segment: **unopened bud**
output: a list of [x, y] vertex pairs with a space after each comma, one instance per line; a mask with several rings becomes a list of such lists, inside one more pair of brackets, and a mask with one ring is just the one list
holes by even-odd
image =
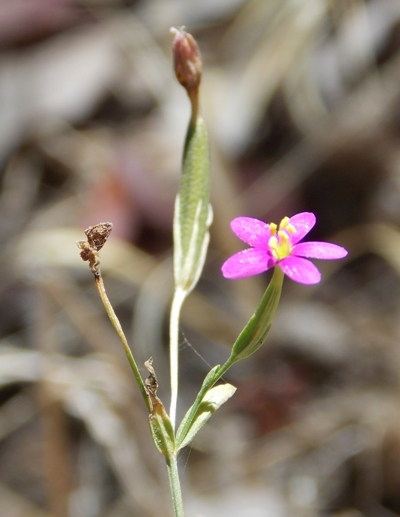
[[182, 28], [180, 29], [171, 28], [171, 32], [175, 35], [172, 48], [174, 57], [174, 65], [176, 77], [180, 83], [187, 91], [189, 95], [198, 90], [200, 84], [202, 71], [202, 60], [198, 45], [193, 37]]

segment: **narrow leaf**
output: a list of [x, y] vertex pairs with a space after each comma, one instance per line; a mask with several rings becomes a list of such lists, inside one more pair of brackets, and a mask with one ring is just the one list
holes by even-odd
[[[197, 410], [190, 426], [186, 434], [183, 438], [182, 441], [177, 443], [177, 451], [189, 444], [215, 411], [235, 393], [236, 389], [235, 387], [227, 383], [228, 384], [219, 385], [211, 389], [206, 393]], [[187, 414], [189, 415], [191, 411], [191, 407]]]
[[179, 443], [183, 441], [192, 424], [195, 417], [198, 409], [205, 395], [217, 381], [219, 379], [218, 374], [220, 367], [221, 366], [217, 365], [212, 368], [205, 378], [203, 382], [200, 390], [193, 404], [184, 417], [180, 425], [176, 434], [176, 442]]

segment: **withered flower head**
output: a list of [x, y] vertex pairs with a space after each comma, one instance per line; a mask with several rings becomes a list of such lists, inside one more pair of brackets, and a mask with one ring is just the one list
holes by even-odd
[[189, 95], [198, 89], [200, 84], [202, 71], [202, 60], [198, 45], [193, 37], [182, 28], [180, 29], [171, 28], [171, 32], [175, 35], [172, 48], [173, 52], [175, 73], [178, 80], [183, 87], [187, 90]]
[[107, 240], [112, 230], [113, 225], [109, 222], [103, 222], [96, 225], [88, 227], [85, 231], [87, 241], [80, 240], [76, 243], [79, 249], [81, 250], [80, 255], [83, 261], [88, 261], [91, 270], [96, 277], [100, 276], [99, 268], [100, 264], [99, 252], [102, 248]]

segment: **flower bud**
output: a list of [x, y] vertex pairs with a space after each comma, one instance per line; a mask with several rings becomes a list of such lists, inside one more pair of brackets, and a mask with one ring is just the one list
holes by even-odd
[[175, 36], [172, 47], [174, 59], [174, 67], [176, 76], [179, 82], [187, 91], [189, 95], [199, 89], [202, 71], [202, 61], [198, 45], [193, 37], [182, 28], [180, 29], [171, 28], [171, 32], [175, 34]]

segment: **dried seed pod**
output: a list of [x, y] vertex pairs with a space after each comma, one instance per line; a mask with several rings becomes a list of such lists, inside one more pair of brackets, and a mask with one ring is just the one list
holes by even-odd
[[112, 223], [108, 222], [101, 222], [96, 225], [88, 227], [85, 231], [88, 241], [89, 245], [97, 251], [99, 251], [103, 247], [107, 240], [111, 232], [113, 227]]

